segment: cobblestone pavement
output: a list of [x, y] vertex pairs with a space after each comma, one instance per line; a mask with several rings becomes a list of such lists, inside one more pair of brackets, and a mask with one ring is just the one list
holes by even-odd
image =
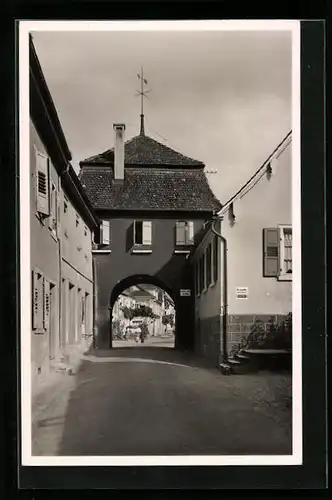
[[209, 368], [201, 359], [166, 348], [149, 346], [135, 346], [91, 353], [84, 358], [73, 385], [68, 385], [68, 391], [63, 389], [60, 396], [53, 399], [35, 423], [33, 455], [103, 455], [232, 454], [291, 454], [291, 410], [282, 397], [289, 395], [290, 384], [287, 376], [270, 374], [223, 376], [217, 369]]

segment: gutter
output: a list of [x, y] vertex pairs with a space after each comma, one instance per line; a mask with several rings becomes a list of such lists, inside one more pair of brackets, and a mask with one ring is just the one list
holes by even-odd
[[217, 220], [222, 220], [222, 217], [216, 217], [212, 223], [211, 228], [212, 232], [219, 238], [222, 240], [223, 244], [223, 301], [224, 305], [223, 318], [223, 362], [227, 362], [228, 360], [227, 338], [228, 330], [228, 277], [227, 254], [228, 250], [227, 245], [227, 241], [225, 237], [215, 229], [214, 225]]

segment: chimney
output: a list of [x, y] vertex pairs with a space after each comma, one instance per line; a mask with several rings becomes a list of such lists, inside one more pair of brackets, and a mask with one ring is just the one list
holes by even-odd
[[113, 128], [115, 132], [115, 136], [114, 159], [114, 182], [123, 182], [124, 178], [124, 138], [125, 124], [113, 124]]

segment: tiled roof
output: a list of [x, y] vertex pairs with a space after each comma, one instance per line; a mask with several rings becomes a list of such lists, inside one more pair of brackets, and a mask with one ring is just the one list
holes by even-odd
[[139, 168], [133, 167], [125, 168], [125, 176], [123, 184], [113, 183], [113, 167], [82, 166], [80, 174], [80, 180], [95, 210], [126, 210], [201, 211], [212, 212], [220, 210], [221, 205], [212, 192], [205, 175], [203, 168], [177, 168], [179, 169], [148, 167]]
[[[125, 143], [125, 165], [141, 165], [190, 166], [195, 167], [204, 166], [204, 163], [186, 156], [145, 135], [139, 135], [134, 137]], [[113, 164], [114, 160], [114, 148], [89, 158], [81, 162], [81, 165], [86, 164]]]

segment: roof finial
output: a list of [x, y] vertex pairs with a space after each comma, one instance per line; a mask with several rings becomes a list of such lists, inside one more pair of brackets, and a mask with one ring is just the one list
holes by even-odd
[[144, 122], [144, 97], [148, 97], [146, 94], [152, 90], [144, 90], [144, 85], [148, 83], [146, 79], [144, 78], [143, 67], [141, 67], [141, 72], [137, 74], [138, 79], [140, 80], [141, 86], [139, 92], [137, 89], [137, 93], [136, 96], [140, 95], [141, 97], [141, 104], [140, 125], [140, 135], [143, 136], [145, 135]]

